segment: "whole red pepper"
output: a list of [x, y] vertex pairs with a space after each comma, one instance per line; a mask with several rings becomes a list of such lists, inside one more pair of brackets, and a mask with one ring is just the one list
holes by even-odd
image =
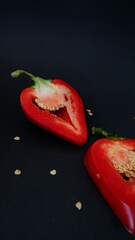
[[31, 77], [34, 82], [34, 85], [23, 90], [20, 97], [21, 106], [25, 114], [28, 118], [31, 121], [35, 124], [48, 131], [66, 140], [78, 145], [82, 145], [86, 142], [87, 138], [87, 129], [85, 117], [84, 109], [82, 101], [80, 97], [73, 87], [63, 81], [58, 79], [48, 80], [35, 76], [34, 75], [23, 70], [17, 70], [11, 73], [11, 77], [18, 77], [24, 73]]
[[135, 139], [128, 139], [122, 140], [118, 139], [114, 140], [108, 139], [103, 138], [103, 139], [98, 140], [89, 147], [85, 155], [84, 159], [84, 163], [89, 174], [91, 178], [98, 188], [104, 198], [108, 203], [121, 222], [130, 233], [135, 234]]

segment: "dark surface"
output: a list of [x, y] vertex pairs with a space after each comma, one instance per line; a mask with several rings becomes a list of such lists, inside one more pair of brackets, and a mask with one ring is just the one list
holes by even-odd
[[[107, 131], [128, 137], [135, 137], [135, 105], [135, 27], [134, 5], [110, 1], [107, 4], [100, 1], [41, 1], [33, 1], [12, 2], [3, 1], [0, 5], [0, 57], [1, 89], [1, 110], [0, 167], [0, 240], [26, 239], [40, 240], [44, 239], [51, 240], [62, 239], [66, 240], [73, 239], [82, 240], [86, 239], [97, 240], [102, 239], [129, 240], [134, 238], [124, 228], [103, 199], [87, 174], [83, 162], [83, 157], [87, 148], [97, 139], [90, 135], [92, 125], [101, 127]], [[10, 72], [18, 68], [23, 69], [45, 78], [60, 78], [72, 85], [79, 93], [83, 100], [85, 110], [89, 107], [94, 114], [91, 118], [86, 114], [89, 136], [86, 144], [82, 147], [75, 146], [56, 137], [35, 126], [26, 119], [20, 107], [19, 97], [22, 90], [31, 85], [31, 81], [25, 76], [18, 79], [11, 79]], [[75, 207], [76, 201], [81, 201], [83, 205], [82, 211], [78, 211]], [[18, 167], [23, 173], [19, 176], [15, 176], [14, 171]], [[57, 172], [56, 176], [52, 176], [48, 173], [55, 168]], [[13, 141], [16, 135], [20, 136], [21, 140], [17, 142]]]

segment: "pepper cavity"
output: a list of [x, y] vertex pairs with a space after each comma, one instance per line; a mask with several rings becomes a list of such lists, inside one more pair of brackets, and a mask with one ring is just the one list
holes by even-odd
[[60, 84], [55, 84], [54, 85], [53, 80], [49, 79], [47, 80], [40, 77], [34, 75], [26, 71], [22, 70], [17, 70], [13, 72], [12, 71], [11, 76], [15, 78], [21, 75], [21, 74], [25, 74], [29, 76], [34, 82], [34, 85], [32, 86], [35, 90], [34, 95], [34, 104], [38, 107], [43, 110], [49, 110], [49, 111], [54, 113], [55, 112], [56, 113], [52, 115], [55, 115], [61, 118], [71, 124], [74, 128], [79, 129], [79, 125], [74, 113], [73, 105], [70, 98], [71, 94], [70, 90], [65, 86]]
[[134, 177], [135, 179], [135, 152], [133, 151], [128, 151], [128, 163], [121, 164], [121, 165], [119, 164], [115, 161], [113, 161], [113, 165], [116, 170], [121, 174], [124, 176], [129, 177], [127, 178], [132, 177]]
[[123, 176], [123, 178], [126, 177], [128, 178], [133, 177], [135, 178], [135, 152], [132, 148], [125, 144], [122, 144], [122, 142], [116, 142], [118, 141], [114, 142], [112, 143], [114, 144], [110, 144], [108, 149], [107, 152], [108, 157], [113, 160], [112, 161], [113, 166], [117, 172]]

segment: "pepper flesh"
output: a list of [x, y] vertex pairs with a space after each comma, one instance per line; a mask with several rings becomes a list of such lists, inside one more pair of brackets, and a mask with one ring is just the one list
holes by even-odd
[[[74, 88], [73, 88], [68, 84], [62, 80], [57, 79], [49, 80], [45, 80], [41, 78], [31, 75], [31, 79], [35, 81], [35, 85], [27, 88], [22, 91], [20, 98], [21, 106], [27, 118], [35, 124], [48, 131], [66, 140], [78, 145], [82, 145], [86, 142], [87, 138], [87, 129], [84, 110], [83, 104], [81, 99], [79, 95]], [[22, 70], [16, 70], [18, 71], [24, 71], [20, 74], [25, 73], [29, 74], [29, 73]], [[16, 77], [15, 71], [11, 75]]]
[[[84, 163], [87, 170], [91, 178], [96, 185], [100, 192], [104, 198], [108, 203], [121, 222], [130, 233], [135, 234], [135, 178], [134, 172], [135, 170], [133, 164], [131, 167], [131, 163], [135, 163], [135, 140], [133, 139], [120, 140], [100, 139], [90, 146], [87, 151], [84, 157]], [[132, 173], [128, 178], [125, 173], [126, 169], [121, 172], [120, 169], [124, 168], [125, 165], [129, 166], [128, 171]]]

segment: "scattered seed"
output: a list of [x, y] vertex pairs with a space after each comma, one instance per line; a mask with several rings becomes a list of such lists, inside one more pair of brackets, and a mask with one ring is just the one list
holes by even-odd
[[85, 110], [87, 111], [89, 116], [93, 116], [93, 114], [90, 109]]
[[20, 137], [19, 136], [15, 136], [14, 139], [14, 140], [19, 141], [20, 139]]
[[82, 204], [79, 200], [77, 203], [76, 201], [75, 207], [79, 210], [83, 209], [82, 208]]
[[16, 169], [14, 172], [15, 175], [20, 175], [21, 174], [21, 170], [20, 169]]
[[93, 113], [91, 112], [87, 114], [90, 116], [93, 116]]
[[50, 174], [54, 176], [55, 174], [56, 176], [56, 169], [54, 169], [50, 171]]

